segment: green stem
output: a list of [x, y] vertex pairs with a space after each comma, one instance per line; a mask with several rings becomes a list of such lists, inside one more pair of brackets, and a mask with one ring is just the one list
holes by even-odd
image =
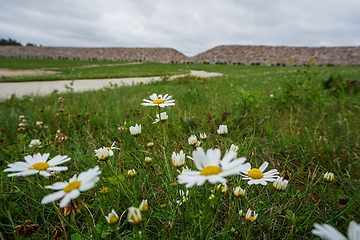
[[56, 213], [63, 222], [66, 223], [67, 226], [77, 233], [78, 233], [83, 237], [87, 239], [91, 239], [89, 240], [93, 239], [89, 237], [84, 234], [69, 223], [64, 216], [62, 216], [55, 204], [56, 203], [52, 202], [53, 208], [55, 209]]
[[77, 198], [77, 199], [81, 205], [82, 206], [84, 207], [84, 211], [86, 218], [87, 221], [90, 226], [93, 233], [94, 237], [96, 240], [100, 240], [100, 238], [96, 230], [94, 225], [88, 212], [87, 209], [86, 205], [83, 203], [80, 197]]
[[247, 233], [246, 240], [249, 240], [251, 235], [252, 224], [250, 222], [248, 228]]
[[118, 180], [120, 186], [127, 197], [132, 204], [133, 204], [132, 199], [128, 194], [127, 190], [126, 192], [123, 186], [122, 182], [118, 176], [115, 172], [112, 166], [111, 165], [109, 158], [106, 162], [109, 168], [113, 174]]
[[259, 208], [258, 212], [261, 212], [265, 207], [266, 206], [273, 200], [278, 193], [278, 191], [276, 191], [273, 195], [266, 203], [262, 205], [260, 209]]

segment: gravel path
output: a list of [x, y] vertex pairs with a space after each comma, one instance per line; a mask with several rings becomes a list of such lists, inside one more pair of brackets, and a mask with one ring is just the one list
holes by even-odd
[[[7, 99], [11, 97], [14, 93], [18, 97], [31, 94], [40, 95], [44, 95], [49, 94], [56, 90], [60, 92], [66, 92], [67, 90], [66, 86], [70, 86], [71, 80], [65, 80], [63, 81], [49, 81], [27, 82], [22, 82], [0, 83], [0, 100]], [[75, 80], [72, 87], [74, 90], [74, 92], [81, 92], [83, 91], [100, 89], [104, 87], [109, 86], [109, 81], [110, 79], [112, 84], [125, 85], [130, 85], [140, 83], [140, 82], [147, 83], [151, 81], [157, 81], [161, 79], [161, 77], [138, 77], [136, 78], [127, 78], [105, 79], [99, 79]], [[202, 71], [197, 71], [191, 70], [191, 74], [195, 76], [202, 77], [215, 77], [223, 75], [219, 73], [214, 73]]]

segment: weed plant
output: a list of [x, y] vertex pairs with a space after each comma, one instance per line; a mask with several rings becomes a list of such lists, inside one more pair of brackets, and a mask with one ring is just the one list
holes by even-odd
[[[0, 120], [1, 201], [0, 208], [0, 231], [4, 239], [22, 239], [13, 229], [30, 219], [39, 226], [31, 239], [50, 239], [54, 233], [64, 231], [68, 239], [274, 239], [317, 239], [311, 232], [314, 228], [314, 223], [328, 223], [344, 234], [351, 220], [360, 221], [360, 173], [359, 151], [360, 145], [359, 94], [332, 94], [322, 88], [321, 82], [331, 75], [340, 74], [345, 78], [360, 79], [359, 68], [282, 68], [284, 72], [263, 72], [254, 67], [243, 73], [208, 79], [187, 76], [170, 81], [164, 76], [163, 81], [142, 85], [117, 87], [81, 93], [56, 93], [43, 97], [12, 98], [1, 103]], [[200, 138], [200, 133], [206, 133], [206, 138], [197, 143], [204, 149], [220, 149], [222, 158], [234, 143], [237, 156], [246, 158], [253, 168], [258, 168], [265, 162], [269, 163], [268, 171], [275, 168], [288, 183], [284, 190], [277, 190], [270, 181], [265, 185], [249, 185], [240, 173], [226, 177], [226, 186], [207, 182], [188, 188], [178, 182], [178, 177], [184, 168], [173, 166], [172, 155], [181, 151], [192, 157], [196, 147], [188, 145], [188, 139], [192, 134]], [[79, 174], [97, 166], [101, 169], [100, 179], [93, 188], [83, 192], [79, 195], [80, 212], [64, 217], [58, 211], [59, 200], [48, 204], [41, 204], [43, 197], [56, 191], [43, 188], [56, 182], [68, 181], [74, 174]], [[24, 161], [24, 156], [36, 154], [50, 153], [50, 158], [60, 155], [67, 155], [72, 159], [64, 164], [69, 169], [47, 178], [39, 175], [8, 177], [9, 172], [3, 172], [7, 164]], [[176, 105], [163, 108], [141, 105], [152, 93], [172, 95]], [[95, 156], [94, 150], [114, 144], [113, 155], [104, 161]], [[142, 221], [135, 224], [138, 214], [131, 206], [138, 208], [143, 200], [148, 200], [148, 211], [142, 206]], [[141, 123], [141, 134], [135, 138], [130, 133], [129, 128]], [[167, 121], [154, 123], [159, 110], [168, 114]], [[193, 160], [186, 158], [184, 166], [192, 170], [197, 170]], [[219, 125], [227, 125], [228, 135], [218, 135]], [[32, 139], [41, 140], [41, 148], [28, 147]], [[114, 210], [117, 216], [113, 215], [113, 225], [107, 224], [106, 217]], [[334, 173], [335, 180], [323, 177], [326, 172]], [[237, 186], [246, 191], [244, 195], [234, 190]], [[246, 217], [249, 208], [257, 213]], [[18, 126], [22, 121], [18, 116], [24, 116], [24, 126]], [[155, 143], [151, 149], [146, 146], [149, 142]], [[132, 169], [136, 171], [136, 175], [127, 173]]]

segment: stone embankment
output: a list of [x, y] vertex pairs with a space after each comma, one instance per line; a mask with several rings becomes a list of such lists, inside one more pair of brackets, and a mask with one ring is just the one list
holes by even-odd
[[360, 47], [288, 47], [256, 46], [227, 45], [216, 47], [192, 57], [188, 57], [176, 50], [171, 48], [86, 48], [64, 47], [42, 47], [30, 46], [26, 47], [20, 46], [0, 46], [0, 56], [7, 57], [38, 58], [65, 59], [98, 60], [128, 61], [174, 63], [194, 63], [217, 64], [274, 65], [301, 65], [308, 64], [328, 66], [335, 65], [360, 65]]

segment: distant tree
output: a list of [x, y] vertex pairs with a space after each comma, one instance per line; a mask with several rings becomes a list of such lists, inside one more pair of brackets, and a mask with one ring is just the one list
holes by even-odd
[[38, 46], [36, 44], [28, 43], [27, 42], [26, 46]]
[[10, 38], [7, 40], [2, 38], [0, 41], [0, 45], [21, 45], [19, 46], [23, 45], [21, 43], [16, 41], [17, 40], [13, 40]]

